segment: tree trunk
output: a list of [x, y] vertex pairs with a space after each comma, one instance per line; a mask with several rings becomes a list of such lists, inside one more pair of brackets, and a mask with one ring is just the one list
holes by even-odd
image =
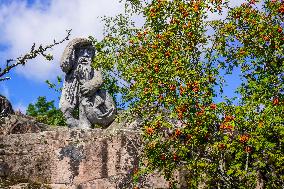
[[257, 181], [256, 189], [264, 189], [265, 187], [265, 183], [262, 173], [259, 171], [258, 170]]

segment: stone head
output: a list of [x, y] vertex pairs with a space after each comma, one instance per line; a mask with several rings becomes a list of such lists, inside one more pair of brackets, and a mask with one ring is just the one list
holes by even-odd
[[79, 44], [75, 47], [74, 52], [75, 57], [75, 61], [79, 63], [77, 64], [89, 64], [91, 63], [93, 58], [95, 54], [95, 49], [92, 45], [91, 43], [82, 43], [84, 44]]
[[70, 70], [74, 69], [76, 65], [81, 64], [88, 64], [90, 65], [95, 54], [95, 49], [92, 45], [92, 43], [89, 39], [83, 38], [76, 38], [71, 41], [70, 41], [66, 47], [62, 56], [60, 65], [62, 69], [63, 72], [68, 73], [70, 72]]

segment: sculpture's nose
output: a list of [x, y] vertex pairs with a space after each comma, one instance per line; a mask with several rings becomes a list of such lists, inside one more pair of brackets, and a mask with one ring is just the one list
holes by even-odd
[[84, 50], [83, 56], [85, 57], [89, 57], [90, 56], [88, 51], [89, 50], [85, 49]]

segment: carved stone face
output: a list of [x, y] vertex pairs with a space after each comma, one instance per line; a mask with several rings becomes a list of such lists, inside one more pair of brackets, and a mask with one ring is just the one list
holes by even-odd
[[94, 77], [93, 73], [94, 74], [93, 68], [91, 66], [93, 56], [94, 58], [95, 53], [95, 49], [93, 46], [89, 45], [86, 45], [82, 46], [82, 45], [75, 48], [75, 52], [76, 64], [75, 75], [81, 84], [83, 84], [87, 81], [93, 78]]
[[76, 48], [75, 51], [75, 55], [78, 62], [78, 64], [90, 64], [92, 62], [92, 58], [93, 58], [95, 54], [95, 50], [93, 46], [89, 45], [85, 46], [81, 46]]

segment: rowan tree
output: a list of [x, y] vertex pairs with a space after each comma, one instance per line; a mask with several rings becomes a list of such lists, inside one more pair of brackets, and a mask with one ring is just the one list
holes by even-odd
[[[282, 1], [273, 0], [260, 3], [256, 1], [249, 1], [238, 7], [230, 9], [226, 20], [208, 21], [208, 11], [222, 13], [222, 9], [228, 8], [227, 1], [209, 0], [174, 0], [170, 1], [162, 0], [143, 1], [135, 0], [125, 2], [125, 13], [113, 18], [104, 18], [106, 25], [105, 38], [99, 42], [92, 38], [98, 52], [94, 60], [94, 67], [103, 67], [107, 88], [112, 88], [112, 94], [122, 96], [122, 102], [128, 106], [127, 112], [133, 117], [143, 119], [142, 125], [144, 144], [144, 151], [142, 161], [147, 171], [158, 170], [169, 181], [172, 188], [183, 185], [189, 188], [198, 188], [202, 185], [206, 188], [253, 188], [257, 185], [266, 188], [281, 188], [283, 184], [283, 113], [283, 15], [284, 5]], [[222, 93], [223, 82], [221, 70], [226, 70], [227, 75], [234, 72], [236, 68], [241, 68], [241, 78], [243, 82], [237, 92], [242, 96], [238, 104], [234, 104], [229, 100], [217, 103], [213, 100]], [[131, 19], [135, 15], [143, 16], [145, 23], [140, 29]], [[182, 173], [184, 180], [181, 184], [176, 177], [177, 172]], [[214, 28], [214, 34], [208, 33], [208, 28]], [[139, 170], [134, 176], [139, 176]]]

